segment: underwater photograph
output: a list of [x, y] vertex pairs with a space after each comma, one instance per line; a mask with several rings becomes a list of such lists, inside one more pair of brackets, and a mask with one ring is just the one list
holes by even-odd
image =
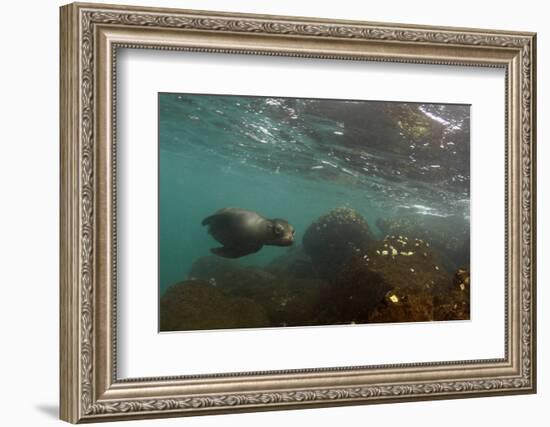
[[465, 320], [470, 319], [470, 105], [378, 101], [168, 93], [158, 93], [159, 144], [159, 332], [177, 331]]

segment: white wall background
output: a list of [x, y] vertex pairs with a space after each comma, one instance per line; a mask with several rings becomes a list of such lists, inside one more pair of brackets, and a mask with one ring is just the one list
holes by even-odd
[[[62, 424], [57, 419], [58, 385], [58, 208], [58, 6], [63, 4], [56, 0], [8, 2], [2, 5], [0, 85], [0, 285], [3, 292], [0, 298], [1, 347], [0, 352], [0, 377], [1, 425], [45, 426]], [[550, 103], [546, 76], [550, 75], [550, 35], [544, 3], [534, 0], [485, 2], [466, 0], [447, 2], [422, 0], [408, 1], [364, 2], [345, 0], [326, 2], [299, 0], [275, 0], [262, 2], [250, 0], [171, 0], [153, 1], [133, 0], [132, 4], [214, 10], [471, 27], [538, 31], [538, 88], [539, 224], [538, 325], [539, 393], [535, 395], [289, 411], [130, 422], [123, 425], [251, 426], [371, 424], [421, 426], [472, 426], [490, 423], [500, 427], [516, 425], [546, 426], [550, 401], [550, 376], [547, 368], [550, 358], [550, 338], [546, 336], [550, 315], [546, 306], [550, 299], [550, 292], [545, 285], [550, 275], [550, 268], [545, 259], [550, 256], [549, 231], [550, 193], [546, 190], [550, 180], [549, 168], [543, 166], [550, 161], [550, 149], [544, 144], [550, 128], [541, 118], [550, 116]]]

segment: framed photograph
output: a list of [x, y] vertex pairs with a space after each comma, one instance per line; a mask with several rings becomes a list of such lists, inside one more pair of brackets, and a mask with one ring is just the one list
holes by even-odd
[[435, 27], [76, 3], [61, 7], [61, 281], [60, 418], [73, 423], [298, 408], [529, 393], [536, 392], [536, 336], [535, 33]]

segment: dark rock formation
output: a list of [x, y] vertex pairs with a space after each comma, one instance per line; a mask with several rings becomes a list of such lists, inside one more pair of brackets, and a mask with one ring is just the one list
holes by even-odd
[[390, 288], [383, 280], [381, 276], [370, 269], [367, 260], [367, 255], [353, 255], [342, 269], [337, 279], [323, 288], [322, 297], [322, 310], [319, 317], [319, 322], [324, 324], [367, 323], [374, 309], [383, 299], [385, 294]]
[[443, 267], [437, 253], [429, 243], [421, 239], [400, 235], [391, 235], [384, 238], [378, 245], [367, 252], [366, 261], [371, 271], [380, 275], [382, 280], [391, 288], [413, 289], [424, 289], [430, 292], [438, 292], [451, 286], [451, 277]]
[[210, 256], [199, 258], [192, 266], [189, 275], [192, 279], [174, 285], [161, 297], [160, 318], [162, 331], [320, 325], [335, 324], [408, 322], [470, 319], [470, 280], [468, 267], [455, 270], [454, 278], [444, 267], [439, 248], [424, 239], [403, 234], [387, 235], [383, 240], [374, 241], [365, 220], [352, 209], [341, 208], [332, 211], [312, 224], [304, 237], [304, 251], [298, 247], [275, 259], [265, 267], [246, 267], [233, 260]]
[[189, 280], [177, 284], [170, 287], [160, 299], [160, 331], [177, 331], [235, 328], [249, 328], [271, 326], [266, 311], [262, 306], [249, 299], [240, 297], [230, 297], [222, 293], [208, 282], [199, 280]]
[[470, 319], [470, 270], [468, 266], [457, 270], [453, 279], [453, 286], [449, 293], [436, 296], [436, 308], [434, 314], [435, 320], [466, 320]]
[[305, 253], [310, 256], [313, 264], [320, 277], [327, 280], [333, 280], [337, 278], [343, 266], [354, 255], [362, 253], [370, 247], [373, 241], [373, 236], [365, 219], [355, 210], [346, 207], [342, 207], [333, 210], [319, 218], [310, 225], [303, 236], [303, 245]]
[[376, 220], [376, 225], [383, 234], [388, 235], [399, 235], [414, 236], [430, 243], [439, 253], [443, 266], [451, 272], [455, 270], [462, 265], [468, 265], [470, 261], [470, 227], [468, 219], [461, 216], [440, 217], [431, 215], [400, 215], [402, 216], [381, 219]]
[[237, 260], [224, 258], [216, 256], [203, 256], [194, 261], [188, 273], [188, 278], [192, 280], [200, 279], [212, 282], [219, 281], [227, 273], [233, 271], [238, 270], [243, 268]]
[[266, 266], [265, 270], [278, 276], [283, 276], [300, 279], [317, 279], [318, 276], [316, 271], [309, 256], [307, 256], [301, 246], [294, 246], [282, 255], [277, 257]]
[[375, 309], [369, 319], [369, 323], [415, 322], [428, 321], [434, 320], [434, 299], [432, 294], [419, 289], [401, 289], [397, 288], [387, 293], [384, 299]]
[[320, 295], [323, 282], [316, 280], [277, 276], [259, 269], [248, 268], [234, 271], [225, 275], [218, 284], [218, 288], [227, 295], [234, 297], [242, 297], [247, 298], [264, 307], [270, 320], [271, 326], [300, 326], [317, 324], [316, 320], [320, 305]]
[[368, 321], [375, 323], [426, 321], [436, 320], [435, 309], [438, 303], [437, 298], [450, 292], [452, 285], [451, 277], [443, 267], [437, 253], [430, 244], [422, 239], [399, 235], [392, 235], [386, 237], [377, 247], [370, 250], [367, 255], [367, 260], [370, 270], [379, 275], [386, 286], [390, 289], [380, 303], [372, 313]]

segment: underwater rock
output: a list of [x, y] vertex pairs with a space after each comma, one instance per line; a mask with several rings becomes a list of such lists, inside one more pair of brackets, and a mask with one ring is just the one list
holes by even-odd
[[319, 323], [328, 324], [357, 323], [367, 323], [373, 311], [382, 300], [390, 288], [383, 280], [381, 276], [371, 270], [363, 255], [353, 255], [351, 259], [345, 264], [337, 278], [328, 285], [323, 288], [322, 297], [322, 310], [319, 316]]
[[203, 256], [194, 261], [189, 271], [188, 276], [189, 279], [200, 279], [208, 281], [214, 281], [214, 283], [220, 280], [227, 273], [235, 270], [239, 270], [243, 268], [237, 260], [230, 259], [214, 256]]
[[409, 289], [405, 290], [395, 289], [388, 292], [381, 303], [375, 309], [369, 319], [369, 323], [415, 322], [428, 321], [434, 320], [434, 299], [432, 294], [421, 289]]
[[320, 307], [320, 290], [324, 282], [316, 280], [301, 279], [275, 275], [257, 268], [247, 268], [226, 273], [216, 287], [222, 292], [231, 297], [243, 297], [252, 300], [264, 308], [270, 321], [271, 326], [299, 326], [316, 324], [315, 320]]
[[452, 284], [451, 276], [442, 268], [437, 256], [428, 243], [422, 240], [401, 235], [395, 236], [388, 236], [366, 252], [354, 255], [343, 267], [337, 279], [332, 281], [323, 296], [323, 321], [330, 323], [356, 323], [422, 321], [434, 320], [435, 295], [446, 294], [450, 291]]
[[453, 279], [453, 286], [455, 290], [460, 291], [469, 301], [470, 295], [470, 267], [464, 267], [458, 269]]
[[436, 308], [434, 314], [435, 320], [470, 320], [470, 271], [469, 267], [465, 267], [458, 269], [453, 278], [453, 286], [450, 292], [436, 296]]
[[401, 215], [398, 217], [384, 218], [380, 218], [376, 221], [376, 225], [381, 232], [386, 235], [401, 235], [414, 236], [430, 243], [433, 249], [439, 252], [442, 264], [446, 268], [450, 271], [455, 271], [460, 265], [469, 265], [470, 251], [470, 228], [468, 220], [462, 216], [456, 215], [446, 217], [442, 217], [430, 215]]
[[320, 289], [323, 283], [315, 280], [290, 279], [284, 282], [265, 290], [265, 292], [259, 293], [254, 300], [262, 305], [266, 310], [271, 321], [274, 326], [300, 326], [315, 325], [319, 323], [316, 320], [320, 305]]
[[387, 236], [364, 256], [366, 263], [371, 271], [379, 276], [388, 290], [367, 321], [371, 323], [433, 321], [436, 317], [434, 310], [437, 304], [436, 297], [447, 294], [451, 289], [452, 285], [451, 277], [442, 266], [437, 255], [432, 249], [431, 245], [423, 240], [402, 235]]
[[424, 289], [432, 293], [451, 288], [451, 277], [442, 266], [437, 253], [433, 251], [430, 243], [418, 238], [414, 238], [403, 235], [392, 235], [386, 237], [374, 247], [367, 252], [364, 258], [370, 270], [380, 275], [381, 279], [391, 288], [406, 288]]
[[301, 246], [295, 246], [270, 262], [265, 268], [265, 270], [279, 276], [302, 279], [317, 279], [318, 276], [316, 271], [309, 256], [307, 256]]
[[319, 218], [310, 225], [303, 236], [303, 247], [306, 254], [310, 256], [314, 267], [322, 278], [333, 281], [338, 275], [343, 265], [355, 254], [362, 253], [370, 247], [374, 238], [365, 219], [356, 210], [346, 207], [341, 207], [332, 210]]
[[262, 269], [255, 267], [242, 267], [240, 268], [228, 271], [216, 281], [216, 287], [222, 292], [228, 295], [237, 296], [244, 296], [255, 295], [261, 288], [269, 287], [278, 282], [275, 275]]
[[228, 297], [204, 280], [189, 280], [171, 286], [160, 299], [160, 331], [175, 331], [238, 328], [249, 328], [271, 326], [264, 308], [250, 299], [239, 297]]

